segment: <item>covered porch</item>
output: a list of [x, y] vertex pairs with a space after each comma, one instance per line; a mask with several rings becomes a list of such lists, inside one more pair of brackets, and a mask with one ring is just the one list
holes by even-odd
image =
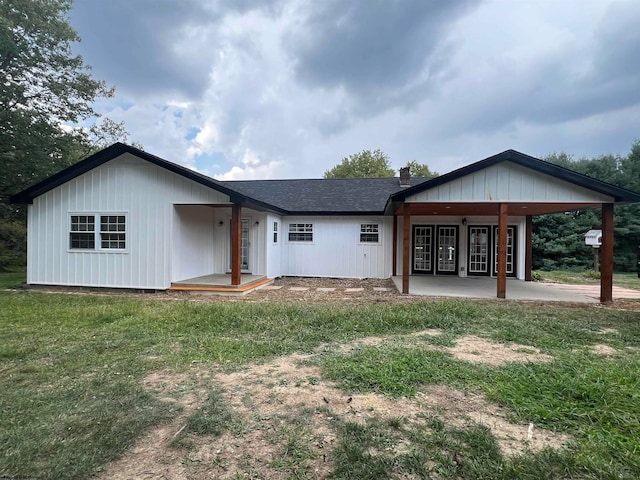
[[[601, 281], [600, 302], [612, 302], [614, 203], [523, 203], [519, 202], [481, 203], [438, 203], [406, 202], [396, 211], [394, 217], [394, 252], [400, 250], [402, 264], [398, 265], [398, 254], [393, 257], [393, 277], [401, 279], [400, 292], [407, 294], [413, 294], [411, 284], [416, 283], [420, 291], [426, 286], [436, 287], [432, 280], [437, 273], [449, 273], [453, 275], [438, 275], [437, 280], [443, 287], [456, 285], [463, 290], [468, 287], [483, 287], [475, 293], [482, 293], [479, 298], [485, 297], [485, 291], [491, 285], [493, 289], [493, 298], [509, 298], [535, 299], [538, 286], [527, 288], [523, 285], [531, 281], [533, 253], [532, 240], [533, 216], [589, 208], [601, 208], [601, 226], [603, 234], [601, 252]], [[438, 272], [438, 265], [441, 260], [437, 245], [441, 240], [439, 218], [461, 218], [461, 225], [471, 238], [471, 232], [481, 229], [477, 225], [486, 224], [486, 232], [494, 231], [494, 238], [483, 246], [486, 273], [475, 275], [472, 270], [475, 245], [471, 239], [465, 239], [465, 265], [454, 264], [450, 272]], [[416, 251], [417, 245], [414, 219], [418, 219], [418, 225], [426, 218], [437, 226], [433, 228], [433, 266], [429, 276], [417, 270]], [[484, 220], [467, 226], [467, 218], [481, 218]], [[458, 250], [460, 235], [454, 242], [447, 239]], [[470, 280], [464, 284], [452, 282], [452, 279]], [[516, 258], [521, 258], [519, 267], [516, 271]], [[444, 222], [444, 229], [450, 226], [450, 222]], [[515, 290], [507, 296], [507, 288]], [[516, 250], [525, 250], [517, 255]], [[540, 293], [544, 298], [550, 295]], [[520, 240], [516, 243], [516, 233]], [[574, 301], [580, 301], [578, 296]], [[517, 271], [523, 272], [518, 276]]]
[[267, 277], [266, 265], [267, 223], [267, 213], [251, 205], [236, 203], [221, 203], [219, 204], [175, 204], [173, 213], [172, 266], [170, 290], [222, 292], [241, 293], [259, 287], [271, 281]]
[[[469, 279], [465, 286], [493, 285], [494, 297], [509, 298], [506, 288], [517, 290], [523, 283], [531, 281], [532, 259], [532, 228], [534, 216], [596, 208], [601, 209], [601, 225], [591, 227], [602, 229], [600, 302], [612, 302], [614, 230], [614, 204], [638, 201], [638, 195], [512, 150], [497, 155], [415, 186], [407, 188], [391, 196], [385, 211], [394, 217], [392, 276], [401, 278], [401, 292], [407, 294], [412, 293], [412, 283], [429, 282], [420, 278], [438, 275], [438, 282], [444, 284], [449, 280], [445, 275]], [[473, 276], [490, 277], [484, 283], [472, 282]], [[519, 251], [518, 264], [516, 269], [516, 247]], [[460, 262], [459, 252], [467, 256]], [[510, 275], [519, 280], [507, 280]], [[461, 237], [466, 244], [459, 245]]]
[[[442, 297], [476, 298], [480, 299], [496, 297], [497, 278], [483, 277], [472, 277], [412, 276], [408, 294], [425, 296]], [[588, 291], [583, 291], [570, 285], [564, 285], [563, 288], [551, 283], [524, 282], [516, 279], [507, 279], [507, 285], [505, 297], [510, 300], [537, 301], [552, 301], [576, 303], [598, 303], [599, 292], [595, 288]], [[391, 279], [398, 290], [402, 292], [402, 276], [396, 276]]]

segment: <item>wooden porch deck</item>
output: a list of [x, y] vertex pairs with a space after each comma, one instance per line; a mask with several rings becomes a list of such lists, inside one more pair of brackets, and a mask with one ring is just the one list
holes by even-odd
[[173, 282], [169, 290], [172, 291], [181, 291], [204, 292], [226, 294], [244, 294], [257, 288], [272, 283], [274, 279], [268, 278], [264, 275], [241, 274], [240, 285], [231, 285], [231, 274], [210, 274], [206, 275]]

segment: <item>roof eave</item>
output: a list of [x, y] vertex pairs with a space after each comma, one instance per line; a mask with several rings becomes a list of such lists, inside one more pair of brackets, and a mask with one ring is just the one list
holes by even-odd
[[129, 153], [153, 164], [229, 196], [232, 202], [249, 205], [261, 210], [266, 210], [283, 214], [287, 212], [278, 207], [256, 199], [230, 188], [221, 182], [128, 145], [118, 142], [65, 169], [10, 197], [10, 203], [27, 204], [33, 203], [33, 199], [125, 153]]

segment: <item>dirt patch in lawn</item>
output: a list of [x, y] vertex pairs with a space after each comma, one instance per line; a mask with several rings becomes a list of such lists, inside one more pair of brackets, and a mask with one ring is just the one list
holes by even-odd
[[489, 428], [496, 439], [503, 453], [507, 455], [519, 455], [528, 449], [532, 451], [539, 451], [547, 447], [558, 449], [569, 443], [571, 437], [539, 428], [532, 424], [525, 425], [512, 423], [508, 420], [507, 411], [488, 401], [482, 396], [449, 388], [445, 386], [431, 385], [423, 389], [419, 397], [424, 406], [440, 412], [440, 418], [448, 424], [461, 428], [467, 427], [471, 423], [481, 424]]
[[542, 353], [535, 347], [516, 344], [504, 345], [506, 344], [495, 343], [483, 338], [475, 336], [466, 336], [457, 340], [455, 346], [447, 349], [455, 358], [472, 363], [481, 363], [494, 366], [498, 366], [511, 362], [545, 362], [550, 361], [554, 358]]
[[598, 355], [607, 356], [613, 356], [618, 354], [618, 351], [614, 348], [608, 345], [604, 344], [596, 344], [591, 347], [591, 351], [596, 354]]
[[[411, 427], [428, 428], [429, 419], [437, 416], [449, 427], [466, 428], [478, 424], [484, 425], [491, 430], [505, 455], [515, 455], [528, 451], [538, 451], [546, 447], [559, 448], [569, 442], [570, 438], [528, 425], [518, 425], [509, 421], [507, 411], [488, 401], [483, 396], [434, 385], [423, 387], [415, 398], [394, 399], [373, 393], [351, 394], [322, 378], [321, 369], [312, 363], [313, 355], [294, 354], [244, 368], [234, 372], [193, 370], [187, 374], [153, 373], [143, 380], [144, 387], [184, 409], [172, 423], [152, 429], [118, 460], [108, 466], [101, 478], [170, 478], [175, 479], [208, 478], [230, 479], [240, 477], [271, 479], [287, 478], [295, 471], [310, 478], [327, 478], [333, 469], [333, 453], [341, 427], [346, 422], [366, 423], [371, 421], [402, 418]], [[205, 400], [208, 389], [221, 387], [223, 392], [223, 400], [232, 414], [231, 426], [220, 437], [189, 435], [190, 446], [182, 450], [169, 446], [185, 424], [187, 418]], [[464, 337], [452, 348], [427, 346], [449, 351], [454, 355], [471, 355], [474, 362], [486, 358], [493, 364], [509, 361], [540, 361], [546, 357], [531, 347], [498, 345], [477, 337]], [[421, 336], [441, 334], [439, 330], [431, 329], [407, 335], [359, 339], [339, 347], [337, 351], [345, 351], [362, 345], [373, 346], [389, 341], [402, 340], [418, 341]], [[405, 441], [399, 448], [412, 448]]]
[[135, 445], [117, 460], [109, 464], [105, 470], [96, 478], [105, 480], [152, 479], [187, 479], [182, 463], [182, 453], [169, 447], [170, 442], [177, 436], [184, 427], [187, 417], [195, 411], [202, 403], [206, 397], [206, 391], [201, 385], [204, 376], [200, 373], [194, 374], [181, 374], [170, 372], [153, 372], [143, 379], [142, 383], [144, 388], [159, 395], [162, 401], [174, 403], [180, 414], [170, 423], [152, 429], [145, 435], [136, 441]]

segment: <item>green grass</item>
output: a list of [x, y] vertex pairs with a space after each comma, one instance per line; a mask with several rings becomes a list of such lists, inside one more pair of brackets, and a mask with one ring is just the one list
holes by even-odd
[[[463, 389], [482, 391], [511, 410], [515, 418], [568, 432], [578, 440], [570, 455], [546, 453], [515, 460], [489, 455], [492, 438], [480, 429], [463, 432], [445, 425], [439, 430], [431, 425], [422, 432], [397, 421], [392, 425], [355, 427], [337, 424], [339, 436], [335, 450], [335, 478], [357, 478], [366, 471], [367, 455], [379, 447], [365, 445], [370, 441], [402, 441], [410, 443], [409, 450], [380, 455], [370, 466], [372, 479], [398, 470], [424, 476], [420, 466], [426, 459], [440, 466], [442, 478], [509, 478], [506, 472], [537, 479], [535, 472], [546, 471], [546, 478], [640, 478], [638, 426], [640, 397], [638, 352], [626, 349], [640, 347], [640, 313], [589, 307], [540, 306], [514, 303], [442, 300], [396, 305], [349, 306], [228, 302], [210, 303], [3, 291], [0, 297], [0, 476], [51, 479], [88, 478], [128, 448], [152, 426], [181, 415], [175, 404], [141, 388], [141, 380], [152, 371], [187, 371], [195, 365], [207, 369], [220, 366], [229, 369], [298, 351], [311, 352], [323, 343], [348, 341], [367, 336], [404, 334], [427, 328], [442, 328], [446, 345], [462, 334], [477, 334], [497, 341], [531, 344], [556, 357], [555, 363], [488, 368], [459, 362], [445, 354], [396, 343], [378, 348], [366, 347], [351, 355], [319, 354], [326, 376], [340, 379], [347, 390], [375, 391], [392, 396], [412, 396], [423, 383], [440, 383]], [[185, 435], [216, 435], [235, 426], [220, 391], [214, 389], [202, 408], [189, 417]], [[294, 478], [312, 453], [298, 438], [311, 435], [302, 420], [282, 427], [275, 435], [286, 440], [281, 462], [272, 466]], [[464, 445], [473, 460], [461, 471], [446, 466], [445, 457]], [[590, 354], [588, 347], [603, 342], [625, 353], [613, 361]], [[350, 453], [345, 450], [353, 438], [363, 438], [363, 444]], [[616, 328], [619, 334], [598, 334], [602, 328]]]
[[[559, 271], [543, 271], [539, 270], [534, 272], [543, 281], [547, 281], [580, 285], [599, 285], [600, 280], [593, 275], [594, 271], [581, 272]], [[640, 279], [637, 273], [614, 273], [613, 278], [613, 282], [614, 286], [633, 289], [640, 290]]]
[[21, 271], [5, 272], [0, 272], [0, 289], [10, 289], [21, 288], [22, 284], [26, 282], [26, 272], [22, 270]]
[[573, 460], [569, 454], [546, 449], [540, 453], [506, 459], [502, 454], [495, 439], [488, 428], [482, 425], [476, 425], [468, 429], [451, 428], [435, 417], [423, 417], [421, 421], [409, 423], [400, 419], [376, 420], [363, 424], [346, 422], [341, 428], [336, 449], [336, 467], [334, 473], [336, 479], [356, 479], [421, 478], [440, 478], [449, 479], [466, 478], [499, 480], [524, 479], [532, 480], [566, 478], [573, 466]]

